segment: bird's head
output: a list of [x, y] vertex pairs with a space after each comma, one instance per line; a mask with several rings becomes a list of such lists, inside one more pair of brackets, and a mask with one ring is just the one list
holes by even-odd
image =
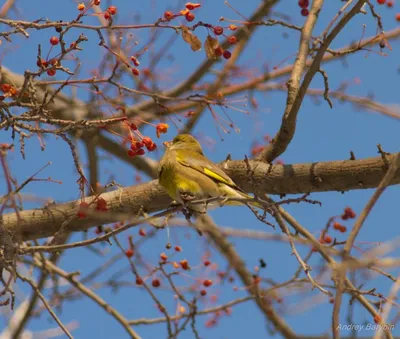
[[188, 134], [178, 134], [172, 141], [172, 142], [165, 143], [165, 147], [166, 146], [171, 150], [177, 150], [186, 149], [197, 152], [203, 154], [201, 145], [200, 144], [194, 137]]

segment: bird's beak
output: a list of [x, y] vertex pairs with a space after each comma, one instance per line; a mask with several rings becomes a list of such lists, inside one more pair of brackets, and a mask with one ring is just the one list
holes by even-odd
[[169, 148], [171, 146], [172, 142], [173, 141], [167, 141], [163, 142], [163, 145], [167, 148]]

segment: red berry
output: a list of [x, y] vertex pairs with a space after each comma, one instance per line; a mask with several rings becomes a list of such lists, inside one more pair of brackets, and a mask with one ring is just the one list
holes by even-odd
[[168, 260], [168, 256], [164, 253], [162, 253], [161, 252], [160, 257], [162, 261], [167, 261]]
[[156, 288], [160, 286], [161, 284], [159, 279], [153, 279], [152, 282], [152, 286]]
[[208, 260], [205, 260], [204, 262], [204, 266], [208, 266], [212, 263]]
[[174, 14], [170, 11], [166, 11], [165, 13], [164, 11], [164, 17], [166, 20], [170, 20], [174, 18]]
[[185, 260], [181, 260], [180, 263], [181, 268], [185, 270], [190, 270], [189, 263], [188, 265], [188, 260], [184, 259]]
[[[346, 207], [344, 210], [344, 212], [342, 216], [341, 215], [342, 220], [346, 220], [355, 218], [356, 216], [355, 212], [350, 207]], [[382, 47], [381, 45], [382, 49], [384, 46]]]
[[223, 279], [226, 275], [226, 272], [222, 271], [221, 271], [217, 273], [219, 277], [219, 278]]
[[197, 8], [201, 7], [201, 4], [195, 3], [188, 3], [184, 6], [189, 10], [193, 10]]
[[400, 13], [397, 13], [395, 17], [397, 22], [398, 20], [400, 23]]
[[212, 280], [208, 279], [203, 281], [203, 286], [208, 287], [210, 287], [212, 284]]
[[50, 44], [54, 46], [58, 44], [59, 42], [59, 38], [55, 36], [54, 36], [50, 38]]
[[0, 85], [2, 86], [0, 87], [2, 92], [4, 93], [8, 93], [11, 89], [11, 85], [9, 84], [4, 83]]
[[157, 149], [157, 145], [153, 142], [153, 143], [147, 146], [146, 147], [149, 152], [151, 152]]
[[309, 0], [299, 0], [298, 3], [299, 7], [303, 8], [307, 8], [309, 5]]
[[387, 3], [387, 7], [392, 8], [394, 4], [393, 1], [388, 1]]
[[139, 231], [139, 235], [144, 237], [145, 235], [146, 237], [146, 233], [144, 229], [142, 227]]
[[334, 222], [333, 227], [335, 230], [340, 230], [342, 227], [343, 226], [339, 223], [338, 222]]
[[125, 252], [125, 255], [129, 258], [131, 258], [134, 254], [134, 253], [133, 249], [129, 248], [131, 249], [127, 249]]
[[111, 13], [107, 11], [105, 11], [104, 14], [104, 18], [107, 20], [111, 19]]
[[132, 142], [131, 145], [131, 150], [136, 152], [142, 148], [143, 148], [144, 144], [141, 142]]
[[36, 63], [38, 67], [43, 67], [41, 66], [46, 67], [47, 67], [48, 64], [46, 60], [42, 59], [39, 61], [38, 59], [37, 63]]
[[228, 39], [227, 39], [230, 44], [235, 44], [237, 43], [237, 39], [236, 36], [229, 36]]
[[219, 35], [223, 34], [223, 28], [220, 26], [215, 26], [213, 29], [215, 35]]
[[89, 204], [85, 202], [81, 202], [79, 205], [79, 211], [77, 213], [78, 218], [85, 218], [87, 216], [86, 212], [89, 206]]
[[186, 13], [185, 17], [188, 22], [192, 22], [195, 18], [195, 15], [191, 12], [187, 12], [189, 13]]
[[149, 137], [146, 136], [142, 138], [142, 140], [143, 144], [147, 147], [153, 143], [152, 139]]
[[214, 50], [214, 54], [217, 56], [221, 56], [222, 55], [224, 51], [222, 47], [220, 46], [219, 46]]
[[174, 248], [176, 252], [181, 252], [182, 250], [183, 249], [179, 246], [175, 246], [175, 248]]
[[167, 133], [169, 126], [168, 124], [164, 123], [160, 123], [156, 125], [156, 134], [158, 138], [159, 138], [161, 134], [163, 134]]
[[111, 15], [115, 15], [117, 12], [117, 7], [115, 6], [109, 6], [107, 10]]
[[56, 74], [56, 70], [54, 69], [50, 69], [52, 70], [48, 70], [47, 73], [49, 76], [54, 76]]
[[230, 59], [231, 55], [231, 52], [226, 50], [223, 52], [223, 57], [226, 59]]
[[309, 14], [309, 10], [307, 8], [303, 8], [301, 11], [301, 15], [304, 16], [308, 16]]
[[140, 63], [137, 58], [138, 57], [132, 56], [130, 58], [134, 65], [137, 67], [141, 64]]
[[207, 294], [206, 290], [201, 290], [200, 293], [201, 296], [205, 296]]
[[131, 157], [136, 157], [134, 156], [138, 155], [137, 151], [131, 149], [131, 150], [128, 151], [128, 156]]
[[376, 324], [380, 324], [382, 321], [382, 319], [380, 315], [375, 315], [374, 317], [374, 321]]
[[325, 235], [324, 240], [324, 242], [328, 244], [332, 242], [332, 240], [331, 236], [327, 235]]
[[136, 284], [138, 285], [142, 285], [143, 283], [143, 279], [139, 277], [137, 277], [136, 280]]
[[132, 70], [131, 70], [133, 75], [138, 76], [140, 75], [140, 71], [136, 68], [132, 68]]
[[107, 201], [103, 198], [99, 198], [96, 203], [96, 209], [100, 211], [106, 211], [108, 210], [107, 205]]
[[386, 0], [377, 0], [377, 3], [381, 5], [385, 4]]

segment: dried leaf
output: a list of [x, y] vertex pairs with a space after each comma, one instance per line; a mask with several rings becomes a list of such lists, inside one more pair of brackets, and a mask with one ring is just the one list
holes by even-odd
[[209, 35], [205, 41], [204, 44], [204, 48], [208, 59], [216, 59], [217, 55], [216, 57], [215, 50], [218, 48], [219, 44], [218, 39], [214, 38]]
[[182, 36], [185, 42], [186, 42], [190, 45], [192, 50], [194, 51], [198, 51], [201, 50], [201, 42], [199, 38], [196, 35], [192, 34], [186, 26], [182, 25]]

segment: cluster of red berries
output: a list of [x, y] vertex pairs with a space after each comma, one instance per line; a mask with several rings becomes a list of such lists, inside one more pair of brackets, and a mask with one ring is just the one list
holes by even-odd
[[[104, 11], [103, 15], [106, 20], [110, 20], [112, 16], [116, 14], [117, 12], [117, 7], [115, 6], [109, 6], [105, 12]], [[83, 15], [86, 9], [86, 5], [82, 2], [77, 5], [77, 9], [81, 12], [81, 16]], [[101, 0], [92, 0], [89, 8], [92, 6], [99, 6], [101, 2]]]
[[344, 213], [341, 215], [341, 219], [343, 220], [354, 219], [356, 216], [355, 212], [353, 211], [351, 207], [347, 207], [344, 209]]
[[[168, 259], [168, 255], [163, 252], [163, 253], [160, 254], [161, 264], [166, 264]], [[162, 284], [161, 283], [159, 279], [155, 277], [152, 281], [152, 286], [156, 288], [160, 286]], [[129, 237], [130, 247], [125, 253], [129, 258], [128, 253], [130, 254], [132, 252], [127, 252], [131, 250], [133, 251], [133, 247], [132, 238], [131, 236]], [[137, 277], [136, 280], [136, 284], [140, 286], [144, 283], [143, 279], [141, 277]], [[181, 262], [181, 266], [183, 267], [187, 267], [187, 269], [190, 269], [188, 265], [188, 264], [187, 260], [182, 260]], [[175, 251], [178, 252], [182, 251], [182, 248], [179, 246], [175, 246]], [[173, 263], [175, 268], [179, 267], [177, 263]], [[143, 236], [146, 234], [141, 234], [142, 228], [139, 234]]]
[[135, 68], [137, 67], [141, 64], [140, 63], [137, 57], [138, 56], [131, 56], [130, 58], [135, 67], [132, 67], [131, 70], [132, 74], [139, 77], [140, 73], [139, 69]]
[[[59, 66], [60, 64], [59, 60], [55, 58], [52, 59], [47, 61], [48, 60], [42, 59], [37, 61], [36, 65], [42, 69], [48, 68], [46, 67], [50, 66]], [[58, 45], [59, 43], [59, 37], [55, 36], [52, 36], [49, 41], [52, 47]], [[54, 76], [56, 73], [56, 69], [49, 69], [48, 71], [47, 69], [47, 74], [50, 76]], [[61, 31], [61, 27], [60, 29], [57, 31]]]
[[299, 0], [298, 3], [298, 4], [301, 9], [301, 15], [304, 16], [308, 16], [309, 14], [308, 5], [309, 7], [309, 0]]
[[139, 155], [144, 155], [145, 153], [144, 147], [145, 149], [146, 147], [147, 151], [151, 152], [157, 149], [157, 146], [150, 137], [146, 136], [143, 136], [139, 131], [136, 125], [137, 124], [125, 122], [129, 127], [131, 131], [131, 136], [127, 139], [129, 140], [131, 145], [128, 154], [131, 158], [132, 157]]
[[105, 12], [104, 13], [104, 17], [106, 20], [110, 20], [114, 14], [115, 15], [117, 12], [117, 7], [115, 6], [109, 6]]
[[[388, 0], [377, 0], [377, 2], [379, 5], [383, 5], [386, 4], [388, 8], [393, 8], [394, 6], [394, 1], [392, 0], [386, 1]], [[400, 13], [397, 13], [395, 16], [396, 21], [400, 22]]]
[[195, 16], [191, 11], [201, 7], [201, 4], [195, 3], [186, 3], [185, 8], [178, 13], [174, 13], [170, 11], [168, 11], [164, 12], [164, 18], [167, 22], [175, 18], [180, 16], [184, 16], [186, 20], [186, 21], [191, 22], [195, 19]]
[[145, 147], [149, 152], [150, 152], [154, 151], [157, 147], [157, 146], [150, 137], [143, 137], [141, 141], [133, 141], [131, 144], [131, 148], [129, 152], [128, 150], [128, 155], [132, 157], [136, 155], [143, 155], [145, 152], [143, 148]]
[[[350, 207], [346, 207], [342, 215], [340, 215], [340, 218], [345, 221], [350, 219], [354, 219], [356, 217], [356, 213]], [[332, 243], [332, 238], [331, 236], [327, 234], [327, 230], [325, 230], [321, 235], [319, 241], [322, 244], [328, 244]], [[338, 222], [334, 221], [332, 225], [333, 229], [342, 233], [344, 233], [347, 231], [347, 227]], [[332, 221], [338, 217], [334, 217], [330, 220]], [[314, 247], [313, 250], [315, 252], [317, 251]]]
[[[83, 201], [79, 204], [79, 208], [77, 213], [77, 217], [81, 219], [86, 218], [87, 216], [87, 212], [89, 208], [89, 204], [87, 202]], [[95, 202], [95, 208], [97, 211], [101, 211], [104, 212], [108, 211], [107, 202], [104, 198], [98, 197], [96, 201]]]
[[[144, 136], [140, 133], [136, 124], [129, 123], [126, 119], [125, 124], [130, 127], [131, 135], [128, 139], [131, 145], [128, 154], [131, 158], [138, 155], [145, 155], [145, 147], [149, 153], [157, 149], [157, 146], [150, 137]], [[167, 133], [169, 125], [165, 123], [161, 123], [154, 125], [156, 128], [156, 134], [159, 139], [161, 134]]]
[[2, 83], [0, 87], [1, 92], [2, 92], [5, 94], [0, 96], [0, 101], [4, 100], [7, 97], [13, 97], [17, 95], [18, 93], [17, 89], [13, 86], [9, 84], [5, 83]]
[[338, 222], [334, 222], [333, 224], [333, 228], [338, 231], [342, 233], [345, 233], [347, 231], [347, 227], [343, 225]]
[[[174, 13], [170, 11], [164, 12], [164, 20], [169, 21], [177, 17], [181, 16], [185, 16], [186, 20], [189, 22], [193, 21], [195, 18], [194, 14], [191, 11], [197, 8], [201, 7], [201, 5], [197, 3], [186, 3], [185, 8], [178, 13]], [[223, 49], [219, 44], [214, 50], [214, 55], [218, 57], [222, 56], [226, 59], [231, 59], [231, 52]], [[211, 28], [216, 36], [222, 35], [224, 31], [224, 28], [220, 26], [213, 26], [209, 24], [203, 24], [204, 27]], [[228, 42], [233, 45], [238, 42], [236, 36], [226, 36]], [[231, 24], [227, 28], [234, 32], [237, 28], [236, 25]]]
[[[227, 39], [228, 42], [232, 45], [236, 44], [238, 41], [235, 35], [227, 36], [224, 33], [224, 28], [221, 26], [209, 26], [207, 25], [206, 27], [212, 28], [213, 33], [217, 36], [224, 35]], [[231, 56], [231, 52], [227, 50], [223, 50], [223, 48], [219, 45], [214, 51], [215, 56], [222, 56], [226, 59], [230, 59]], [[237, 26], [232, 24], [227, 27], [230, 31], [235, 31], [237, 28]]]

